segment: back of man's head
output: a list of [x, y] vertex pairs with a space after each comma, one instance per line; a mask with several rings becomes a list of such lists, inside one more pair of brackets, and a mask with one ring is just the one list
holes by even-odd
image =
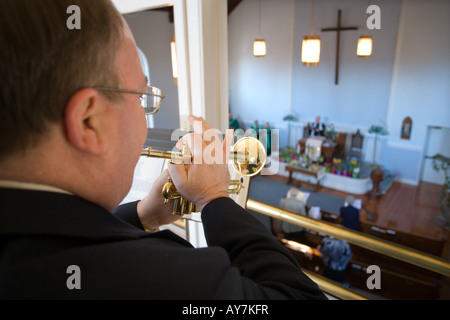
[[[23, 151], [39, 142], [45, 136], [47, 124], [56, 123], [62, 119], [67, 101], [80, 88], [94, 86], [119, 86], [119, 75], [115, 66], [115, 53], [120, 42], [122, 33], [122, 18], [109, 0], [0, 0], [0, 78], [2, 82], [0, 89], [0, 160]], [[75, 4], [79, 9], [79, 29], [69, 27], [73, 12], [67, 8]]]

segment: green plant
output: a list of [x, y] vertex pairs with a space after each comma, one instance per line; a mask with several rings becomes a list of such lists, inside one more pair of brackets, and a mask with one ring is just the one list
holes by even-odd
[[437, 154], [432, 157], [432, 164], [433, 168], [436, 172], [443, 171], [445, 177], [443, 185], [441, 190], [440, 205], [440, 210], [444, 215], [445, 211], [444, 199], [447, 198], [447, 208], [450, 208], [450, 196], [449, 192], [450, 188], [450, 179], [449, 175], [448, 170], [450, 166], [450, 158], [448, 158], [440, 154]]
[[330, 126], [328, 130], [327, 129], [325, 136], [326, 134], [327, 139], [331, 141], [334, 141], [337, 134], [336, 130], [335, 130], [334, 126]]

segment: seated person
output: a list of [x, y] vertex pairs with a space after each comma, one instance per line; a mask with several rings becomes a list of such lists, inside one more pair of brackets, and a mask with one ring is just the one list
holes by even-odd
[[[293, 186], [287, 193], [286, 197], [281, 199], [279, 204], [280, 208], [294, 212], [304, 216], [307, 216], [305, 207], [306, 205], [306, 201], [309, 195], [308, 193], [304, 193], [295, 186]], [[287, 235], [290, 235], [287, 237], [293, 240], [297, 234], [299, 236], [305, 230], [301, 227], [284, 221], [282, 221], [281, 226], [282, 232]]]
[[324, 267], [323, 275], [328, 278], [335, 281], [342, 283], [345, 281], [345, 274], [347, 265], [352, 256], [352, 253], [350, 249], [349, 245], [346, 241], [327, 236], [323, 239], [321, 244], [319, 248], [319, 252], [323, 255], [322, 256]]
[[240, 127], [239, 123], [237, 119], [233, 117], [232, 116], [231, 112], [229, 112], [229, 128], [235, 130], [240, 128]]
[[347, 205], [340, 208], [340, 214], [341, 220], [340, 224], [350, 229], [358, 231], [359, 229], [359, 209], [358, 209], [354, 206], [355, 204], [355, 199], [353, 196], [349, 195], [346, 199], [345, 201]]
[[259, 121], [255, 120], [251, 128], [251, 129], [254, 133], [256, 135], [252, 135], [255, 136], [258, 140], [259, 138], [259, 130], [260, 128]]
[[322, 217], [321, 210], [320, 212], [320, 207], [316, 206], [312, 206], [309, 210], [308, 215], [310, 215], [308, 216], [317, 220], [320, 220]]
[[260, 129], [259, 122], [260, 121], [255, 120], [253, 126], [252, 124], [252, 129], [256, 131], [257, 133], [259, 129]]
[[317, 136], [324, 137], [325, 135], [326, 129], [325, 124], [321, 122], [321, 118], [320, 116], [316, 116], [316, 120], [315, 121], [310, 127], [310, 136], [315, 137], [319, 137]]
[[261, 127], [257, 127], [257, 121], [255, 121], [255, 125], [251, 129], [256, 131], [258, 135], [257, 137], [264, 146], [265, 147], [267, 156], [271, 156], [271, 129], [270, 125], [267, 121], [264, 128], [264, 129]]
[[267, 138], [267, 142], [266, 140], [267, 146], [267, 154], [268, 156], [271, 155], [271, 128], [269, 123], [267, 122], [266, 121], [265, 127]]
[[295, 185], [289, 189], [286, 195], [286, 198], [294, 198], [302, 202], [306, 205], [306, 203], [308, 199], [310, 194], [308, 192], [304, 192], [299, 189], [298, 185]]

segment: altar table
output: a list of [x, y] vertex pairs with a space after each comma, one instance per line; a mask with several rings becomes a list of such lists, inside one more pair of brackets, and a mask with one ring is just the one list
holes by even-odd
[[299, 166], [295, 165], [285, 165], [285, 170], [289, 172], [289, 175], [287, 183], [288, 184], [292, 183], [293, 179], [292, 175], [295, 171], [296, 172], [306, 175], [313, 176], [316, 180], [316, 189], [317, 191], [320, 187], [320, 181], [325, 175], [325, 168], [322, 166], [309, 167], [309, 168]]

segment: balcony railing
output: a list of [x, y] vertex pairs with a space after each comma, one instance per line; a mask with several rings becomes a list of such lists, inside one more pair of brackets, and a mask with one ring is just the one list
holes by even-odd
[[[369, 235], [356, 231], [351, 230], [335, 224], [296, 214], [292, 212], [256, 201], [252, 199], [248, 199], [246, 204], [247, 209], [314, 231], [318, 232], [340, 239], [344, 240], [350, 243], [385, 255], [438, 273], [450, 278], [450, 262], [444, 259], [410, 248], [388, 241], [379, 239]], [[354, 291], [339, 285], [323, 277], [317, 275], [311, 272], [305, 271], [305, 273], [315, 281], [323, 291], [328, 293], [341, 299], [367, 299], [367, 297]]]

